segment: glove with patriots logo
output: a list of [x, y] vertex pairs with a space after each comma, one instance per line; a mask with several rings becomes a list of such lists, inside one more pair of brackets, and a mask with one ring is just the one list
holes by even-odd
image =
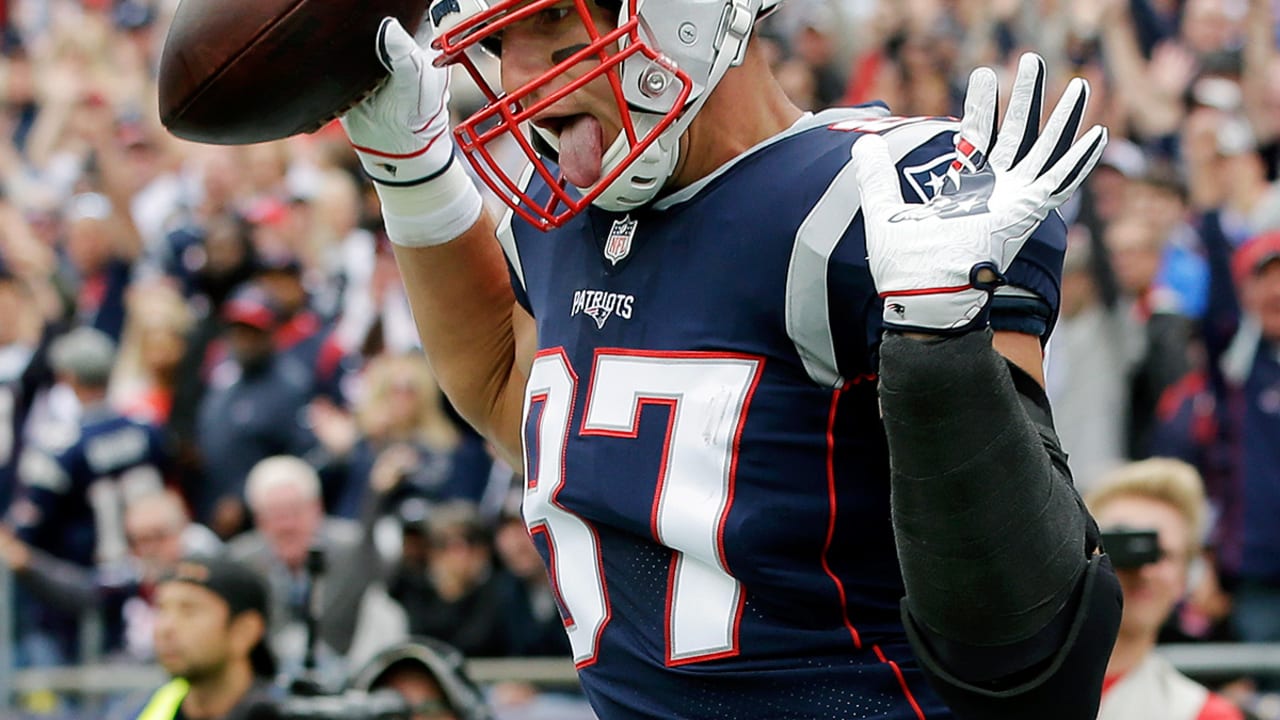
[[979, 68], [971, 74], [960, 131], [956, 137], [957, 157], [947, 189], [924, 204], [907, 204], [902, 197], [899, 176], [884, 138], [866, 134], [855, 143], [851, 157], [860, 190], [869, 265], [877, 291], [885, 301], [884, 320], [887, 328], [933, 334], [963, 332], [986, 325], [991, 297], [1007, 269], [1038, 225], [1074, 192], [1096, 164], [1107, 142], [1107, 131], [1096, 125], [1075, 140], [1089, 100], [1089, 84], [1081, 78], [1073, 78], [1043, 129], [1039, 129], [1045, 78], [1044, 60], [1030, 52], [1021, 59], [1003, 126], [997, 134], [998, 87], [995, 74], [990, 68]]

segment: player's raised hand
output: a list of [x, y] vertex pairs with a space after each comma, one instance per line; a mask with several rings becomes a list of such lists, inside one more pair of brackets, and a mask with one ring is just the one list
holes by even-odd
[[396, 19], [389, 17], [383, 20], [376, 37], [377, 58], [390, 71], [390, 76], [376, 92], [361, 101], [340, 119], [367, 173], [376, 181], [385, 185], [402, 186], [419, 183], [442, 172], [448, 165], [453, 153], [453, 143], [449, 134], [448, 97], [448, 70], [433, 66], [434, 51], [421, 47]]
[[1081, 78], [1072, 80], [1042, 131], [1040, 126], [1045, 70], [1041, 57], [1030, 53], [1022, 57], [1002, 127], [995, 129], [998, 102], [996, 76], [989, 68], [978, 69], [971, 75], [960, 132], [957, 136], [957, 184], [923, 204], [907, 204], [901, 194], [899, 176], [884, 138], [866, 134], [855, 145], [851, 155], [861, 195], [870, 270], [879, 293], [885, 300], [885, 326], [932, 333], [963, 331], [983, 324], [992, 292], [1034, 229], [1073, 193], [1095, 165], [1107, 141], [1106, 129], [1097, 125], [1075, 139], [1087, 106], [1090, 86]]
[[390, 71], [390, 77], [371, 95], [360, 102], [340, 119], [367, 174], [375, 181], [387, 235], [395, 245], [407, 247], [430, 247], [450, 242], [471, 227], [482, 214], [482, 197], [460, 165], [453, 162], [454, 146], [449, 127], [447, 69], [432, 64], [437, 51], [422, 48], [394, 18], [383, 19], [373, 48], [382, 64]]

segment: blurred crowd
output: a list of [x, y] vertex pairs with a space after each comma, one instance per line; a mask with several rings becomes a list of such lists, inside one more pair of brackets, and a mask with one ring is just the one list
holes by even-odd
[[[474, 656], [568, 656], [568, 646], [535, 548], [519, 518], [520, 481], [450, 409], [424, 360], [371, 188], [336, 124], [310, 135], [255, 146], [205, 147], [172, 138], [158, 123], [155, 79], [160, 49], [177, 0], [10, 0], [0, 5], [0, 522], [0, 558], [16, 573], [14, 657], [22, 667], [73, 663], [84, 655], [80, 618], [89, 609], [103, 613], [102, 653], [117, 660], [154, 660], [150, 592], [157, 577], [186, 553], [226, 553], [261, 570], [272, 589], [271, 644], [285, 669], [299, 669], [306, 653], [306, 614], [319, 594], [320, 662], [345, 667], [410, 634], [437, 637]], [[784, 88], [805, 110], [882, 100], [899, 115], [959, 115], [968, 71], [989, 64], [1008, 80], [1022, 50], [1046, 56], [1050, 97], [1077, 74], [1093, 83], [1089, 119], [1110, 126], [1112, 139], [1101, 165], [1063, 214], [1070, 226], [1060, 314], [1048, 351], [1048, 382], [1058, 428], [1082, 494], [1123, 463], [1155, 456], [1181, 458], [1202, 476], [1207, 519], [1196, 527], [1186, 584], [1161, 639], [1280, 642], [1280, 334], [1280, 13], [1274, 0], [789, 0], [759, 28]], [[477, 99], [459, 77], [454, 111], [465, 112]], [[1231, 696], [1248, 705], [1255, 686], [1245, 681]], [[512, 703], [531, 696], [530, 688], [509, 688]]]

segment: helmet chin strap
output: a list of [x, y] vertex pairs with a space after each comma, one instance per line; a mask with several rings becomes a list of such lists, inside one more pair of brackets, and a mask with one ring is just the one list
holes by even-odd
[[[654, 199], [669, 182], [679, 161], [679, 141], [727, 71], [743, 61], [756, 14], [746, 1], [734, 0], [732, 13], [724, 28], [723, 44], [738, 43], [733, 52], [719, 51], [707, 75], [703, 91], [685, 107], [674, 123], [664, 131], [612, 182], [592, 201], [593, 205], [612, 212], [626, 212], [642, 206]], [[620, 134], [602, 155], [601, 175], [607, 176], [629, 153], [631, 149], [624, 132]], [[661, 114], [635, 110], [632, 115], [637, 137], [644, 137], [667, 116]], [[559, 145], [557, 136], [533, 125], [535, 147], [550, 149], [549, 156], [558, 157]], [[578, 188], [584, 192], [591, 189]]]

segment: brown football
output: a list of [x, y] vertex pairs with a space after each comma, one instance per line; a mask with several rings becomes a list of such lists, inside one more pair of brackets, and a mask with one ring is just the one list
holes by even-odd
[[375, 36], [382, 18], [394, 15], [410, 33], [420, 26], [428, 0], [182, 0], [176, 11], [162, 51], [159, 75], [159, 109], [162, 122], [177, 137], [212, 144], [251, 144], [314, 131], [371, 90], [387, 74], [375, 55]]

